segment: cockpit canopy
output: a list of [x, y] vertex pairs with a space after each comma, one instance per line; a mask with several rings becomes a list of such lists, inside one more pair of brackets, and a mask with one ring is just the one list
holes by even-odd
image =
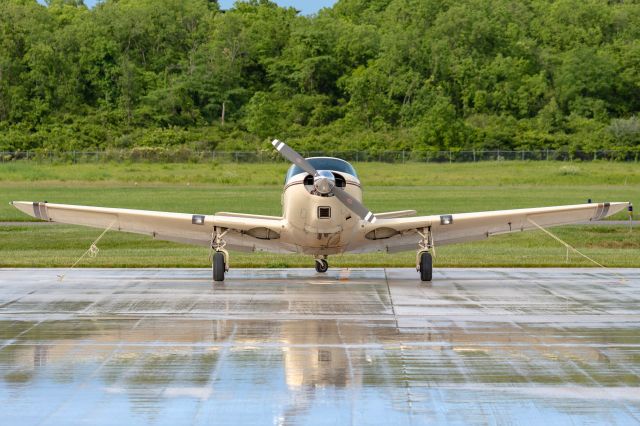
[[[313, 157], [306, 160], [317, 170], [326, 170], [349, 174], [357, 178], [356, 170], [347, 162], [341, 159], [329, 157]], [[286, 176], [285, 183], [289, 181], [293, 176], [305, 172], [300, 167], [294, 164], [289, 169]]]

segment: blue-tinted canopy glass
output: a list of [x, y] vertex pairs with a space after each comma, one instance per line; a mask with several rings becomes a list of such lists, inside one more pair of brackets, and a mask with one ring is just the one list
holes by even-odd
[[[356, 170], [347, 162], [338, 158], [322, 157], [318, 157], [316, 158], [310, 158], [306, 160], [317, 170], [327, 170], [345, 173], [349, 174], [357, 178]], [[304, 172], [298, 165], [292, 165], [289, 169], [286, 178], [287, 182], [291, 177]]]

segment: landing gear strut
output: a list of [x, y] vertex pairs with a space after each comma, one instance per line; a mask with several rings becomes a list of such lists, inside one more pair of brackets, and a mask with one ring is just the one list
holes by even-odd
[[419, 243], [419, 247], [416, 260], [416, 268], [420, 274], [421, 281], [426, 282], [432, 281], [433, 261], [432, 253], [435, 253], [435, 249], [431, 227], [423, 229], [422, 232], [418, 231], [422, 239]]
[[211, 247], [213, 252], [211, 257], [212, 263], [212, 274], [214, 282], [220, 282], [224, 281], [225, 273], [229, 269], [228, 264], [229, 254], [227, 250], [225, 249], [226, 243], [223, 238], [229, 230], [222, 231], [215, 226], [212, 234]]
[[327, 260], [323, 258], [316, 258], [315, 261], [315, 268], [318, 273], [326, 273], [329, 267]]

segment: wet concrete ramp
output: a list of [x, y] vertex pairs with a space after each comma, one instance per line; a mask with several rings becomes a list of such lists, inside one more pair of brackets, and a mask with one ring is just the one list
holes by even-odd
[[322, 276], [311, 270], [232, 270], [224, 284], [211, 285], [210, 271], [202, 269], [88, 269], [71, 271], [61, 284], [54, 269], [0, 269], [0, 388], [1, 424], [234, 424], [586, 424], [627, 424], [640, 422], [640, 269], [441, 269], [434, 272], [434, 283], [419, 283], [414, 269], [333, 270]]

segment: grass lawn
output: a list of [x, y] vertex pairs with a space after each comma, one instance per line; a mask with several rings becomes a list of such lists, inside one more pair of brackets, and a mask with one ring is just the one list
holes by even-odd
[[[286, 164], [60, 164], [54, 165], [19, 162], [0, 165], [0, 221], [24, 221], [33, 220], [7, 204], [12, 200], [45, 200], [52, 202], [210, 214], [220, 210], [275, 215], [281, 214], [280, 197]], [[595, 201], [631, 201], [640, 204], [640, 165], [635, 163], [491, 162], [481, 163], [445, 164], [421, 163], [395, 164], [363, 163], [355, 165], [365, 189], [365, 204], [375, 212], [416, 208], [419, 214], [449, 213], [581, 203], [591, 198]], [[73, 263], [101, 232], [95, 229], [69, 226], [31, 227], [0, 227], [0, 266], [64, 267]], [[537, 231], [496, 237], [485, 241], [442, 247], [437, 250], [436, 266], [565, 266], [565, 249], [543, 233]], [[80, 266], [196, 267], [208, 266], [208, 249], [155, 241], [147, 237], [109, 231], [99, 245], [101, 252], [97, 258], [83, 262]], [[615, 266], [640, 267], [640, 231], [618, 226], [598, 227], [557, 227], [556, 232], [564, 239], [605, 265]], [[311, 258], [303, 256], [233, 253], [231, 267], [263, 267], [312, 266]], [[410, 266], [414, 264], [415, 252], [394, 255], [378, 254], [334, 256], [330, 258], [332, 266]], [[588, 262], [572, 254], [569, 266], [589, 266]], [[626, 214], [620, 213], [613, 218], [626, 219]]]
[[[434, 266], [594, 266], [573, 252], [567, 265], [565, 248], [540, 231], [499, 236], [485, 241], [439, 247], [436, 251]], [[0, 267], [66, 267], [73, 264], [99, 234], [100, 230], [61, 225], [48, 227], [0, 227]], [[208, 267], [208, 249], [152, 240], [148, 237], [109, 231], [98, 245], [100, 252], [96, 258], [83, 261], [80, 266], [89, 267]], [[629, 267], [640, 267], [640, 231], [637, 227], [632, 234], [624, 227], [595, 227], [567, 227], [557, 228], [555, 233], [587, 255], [608, 266]], [[382, 266], [410, 267], [415, 264], [415, 251], [390, 255], [381, 253], [335, 256], [329, 258], [331, 266], [349, 267]], [[299, 255], [281, 255], [262, 253], [232, 253], [231, 267], [313, 267], [312, 257]]]

